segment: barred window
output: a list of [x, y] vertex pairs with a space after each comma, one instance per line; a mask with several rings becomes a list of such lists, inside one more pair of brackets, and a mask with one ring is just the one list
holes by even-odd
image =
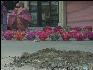
[[14, 9], [16, 5], [19, 1], [3, 1], [4, 7], [5, 5], [8, 11], [10, 10], [13, 10]]
[[29, 6], [29, 11], [31, 12], [32, 18], [32, 26], [40, 26], [38, 27], [42, 26], [40, 27], [45, 26], [54, 26], [58, 25], [59, 17], [58, 9], [59, 5], [58, 7], [58, 1], [30, 1]]

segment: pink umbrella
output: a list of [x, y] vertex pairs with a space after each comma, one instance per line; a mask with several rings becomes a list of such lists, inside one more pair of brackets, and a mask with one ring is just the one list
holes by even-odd
[[28, 27], [29, 22], [30, 23], [32, 19], [26, 8], [23, 8], [22, 7], [18, 8], [17, 9], [15, 8], [11, 13], [9, 17], [8, 23], [9, 25], [12, 29], [16, 29], [23, 30]]

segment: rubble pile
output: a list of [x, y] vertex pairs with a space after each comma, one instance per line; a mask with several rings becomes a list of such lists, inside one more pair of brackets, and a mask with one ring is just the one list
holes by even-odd
[[21, 67], [26, 65], [30, 65], [36, 68], [40, 69], [47, 68], [45, 69], [56, 70], [60, 69], [63, 70], [93, 70], [93, 53], [88, 52], [76, 51], [63, 51], [57, 50], [53, 48], [49, 49], [50, 48], [45, 48], [47, 49], [43, 49], [31, 54], [27, 52], [23, 53], [24, 54], [20, 57], [14, 57], [14, 59], [12, 63], [9, 64], [12, 66]]

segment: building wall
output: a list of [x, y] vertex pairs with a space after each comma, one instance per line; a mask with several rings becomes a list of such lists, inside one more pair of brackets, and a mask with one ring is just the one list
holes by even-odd
[[93, 1], [68, 1], [67, 4], [67, 25], [73, 27], [78, 26], [82, 27], [87, 26], [92, 26], [93, 28]]

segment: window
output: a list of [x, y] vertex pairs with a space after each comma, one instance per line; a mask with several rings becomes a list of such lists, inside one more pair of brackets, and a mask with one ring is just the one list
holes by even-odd
[[30, 1], [30, 5], [29, 9], [31, 13], [32, 17], [32, 26], [40, 26], [38, 27], [42, 26], [40, 27], [45, 26], [54, 26], [58, 25], [59, 16], [58, 18], [59, 15], [58, 10], [58, 1]]
[[19, 1], [3, 1], [3, 3], [6, 7], [8, 11], [11, 10], [13, 10], [14, 9], [16, 5]]

